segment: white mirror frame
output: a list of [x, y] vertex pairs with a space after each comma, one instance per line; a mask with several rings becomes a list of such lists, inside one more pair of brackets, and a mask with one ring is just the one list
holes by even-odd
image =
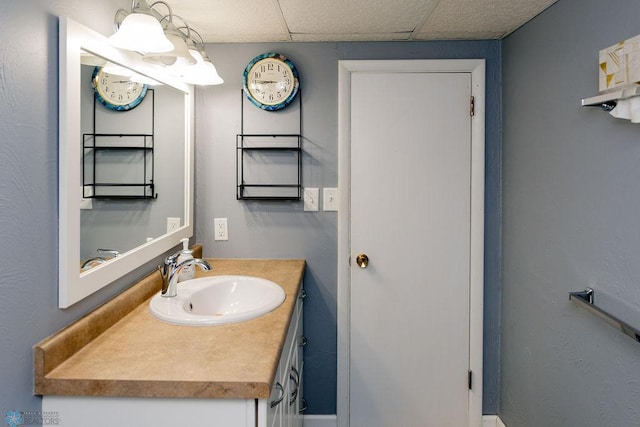
[[[193, 236], [194, 100], [193, 86], [185, 84], [167, 75], [158, 67], [145, 63], [138, 54], [117, 49], [111, 46], [106, 37], [66, 17], [60, 17], [59, 22], [59, 284], [59, 308], [66, 308], [95, 292], [178, 245], [181, 238]], [[185, 179], [184, 212], [185, 224], [177, 230], [148, 242], [86, 272], [80, 273], [80, 257], [81, 147], [80, 92], [81, 54], [83, 50], [152, 78], [185, 93]]]

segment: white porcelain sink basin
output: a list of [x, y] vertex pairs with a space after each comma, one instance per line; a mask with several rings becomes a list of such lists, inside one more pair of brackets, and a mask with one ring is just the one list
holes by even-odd
[[178, 283], [177, 297], [164, 297], [159, 293], [152, 298], [149, 306], [151, 314], [158, 319], [169, 323], [181, 325], [219, 325], [240, 322], [256, 318], [269, 312], [280, 306], [285, 299], [285, 292], [278, 284], [262, 278], [247, 276], [215, 276], [193, 279]]

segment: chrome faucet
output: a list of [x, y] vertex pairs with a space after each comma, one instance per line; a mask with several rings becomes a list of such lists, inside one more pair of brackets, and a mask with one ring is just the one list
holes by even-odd
[[194, 265], [198, 265], [202, 270], [207, 271], [211, 270], [211, 266], [207, 261], [197, 258], [188, 259], [180, 263], [176, 262], [180, 252], [178, 252], [165, 258], [164, 264], [159, 266], [158, 268], [161, 274], [163, 281], [161, 295], [164, 297], [175, 297], [177, 294], [177, 284], [180, 271], [187, 266]]

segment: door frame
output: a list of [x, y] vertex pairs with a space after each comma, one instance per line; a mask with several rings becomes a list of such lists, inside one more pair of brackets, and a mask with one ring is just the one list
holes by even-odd
[[485, 59], [455, 59], [451, 60], [347, 60], [339, 61], [338, 128], [339, 191], [337, 289], [337, 324], [338, 328], [337, 357], [337, 416], [338, 426], [349, 427], [350, 329], [350, 251], [350, 195], [351, 179], [350, 120], [351, 74], [374, 72], [437, 72], [454, 73], [463, 72], [472, 74], [471, 93], [475, 101], [475, 111], [471, 121], [471, 209], [469, 322], [470, 341], [469, 346], [470, 369], [473, 373], [473, 386], [469, 393], [469, 426], [480, 426], [482, 421], [482, 405], [483, 379], [482, 372], [483, 356], [484, 222], [485, 144]]

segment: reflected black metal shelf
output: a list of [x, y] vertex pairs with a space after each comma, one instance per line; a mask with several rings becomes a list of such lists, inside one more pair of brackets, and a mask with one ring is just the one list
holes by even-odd
[[[151, 133], [96, 133], [96, 108], [97, 102], [94, 97], [93, 112], [93, 132], [83, 134], [82, 190], [84, 198], [107, 200], [147, 200], [156, 199], [154, 180], [154, 158], [155, 98], [154, 89], [148, 89], [146, 101], [151, 94]], [[111, 172], [103, 157], [107, 156], [117, 156], [124, 163], [129, 162], [140, 170], [135, 172], [140, 178], [131, 182], [121, 182], [114, 179], [120, 172], [116, 167]], [[104, 176], [111, 176], [112, 179], [105, 180]], [[98, 178], [99, 174], [103, 178]]]

